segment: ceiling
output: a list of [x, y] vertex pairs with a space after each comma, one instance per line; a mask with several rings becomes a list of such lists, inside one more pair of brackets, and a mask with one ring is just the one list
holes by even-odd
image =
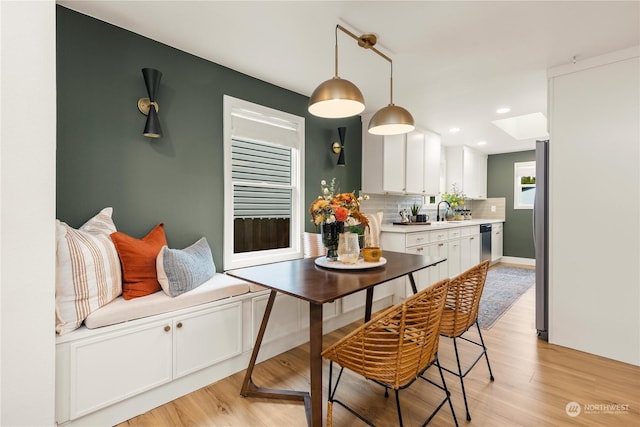
[[[335, 25], [340, 24], [356, 34], [375, 33], [379, 39], [376, 48], [392, 58], [394, 78], [393, 102], [411, 111], [418, 126], [441, 134], [443, 145], [468, 145], [490, 154], [534, 149], [536, 137], [518, 141], [491, 123], [495, 120], [539, 112], [547, 116], [546, 70], [550, 68], [640, 44], [640, 1], [588, 1], [487, 2], [479, 1], [319, 1], [72, 1], [58, 0], [59, 4], [265, 81], [307, 96], [323, 81], [334, 76]], [[379, 56], [358, 46], [356, 41], [338, 31], [340, 77], [354, 82], [364, 95], [367, 106], [365, 113], [372, 113], [389, 103], [389, 64]], [[507, 114], [497, 114], [496, 109], [505, 106], [512, 108]], [[449, 133], [451, 127], [460, 127], [459, 133]], [[479, 147], [477, 141], [487, 141]]]

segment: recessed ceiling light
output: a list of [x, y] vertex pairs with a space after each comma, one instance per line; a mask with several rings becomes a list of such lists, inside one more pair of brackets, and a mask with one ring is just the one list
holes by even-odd
[[496, 110], [496, 113], [500, 114], [504, 114], [509, 112], [512, 110], [508, 107], [501, 107]]
[[460, 128], [456, 127], [453, 127], [449, 129], [449, 132], [452, 133], [456, 133], [460, 131]]
[[478, 140], [477, 145], [485, 145], [488, 143], [485, 141], [479, 141]]

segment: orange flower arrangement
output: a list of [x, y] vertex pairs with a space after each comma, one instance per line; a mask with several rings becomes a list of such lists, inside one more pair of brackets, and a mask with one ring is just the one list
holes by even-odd
[[354, 193], [344, 193], [334, 194], [335, 184], [335, 178], [333, 178], [329, 186], [324, 179], [321, 182], [322, 193], [311, 205], [309, 211], [314, 224], [319, 225], [323, 223], [344, 222], [349, 226], [360, 224], [365, 227], [368, 226], [368, 220], [365, 215], [360, 212], [360, 206], [359, 201], [368, 199], [367, 195], [357, 198]]

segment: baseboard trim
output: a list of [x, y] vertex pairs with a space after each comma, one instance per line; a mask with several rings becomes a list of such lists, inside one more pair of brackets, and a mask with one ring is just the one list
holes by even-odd
[[503, 256], [499, 261], [500, 263], [511, 264], [523, 265], [530, 266], [535, 266], [535, 259], [517, 257]]

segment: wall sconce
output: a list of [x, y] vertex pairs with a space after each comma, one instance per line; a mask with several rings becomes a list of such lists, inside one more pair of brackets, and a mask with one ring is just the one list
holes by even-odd
[[138, 108], [143, 114], [147, 115], [147, 119], [144, 130], [143, 135], [147, 137], [155, 138], [159, 138], [162, 134], [158, 116], [159, 107], [156, 101], [156, 96], [158, 91], [162, 73], [158, 70], [150, 68], [143, 68], [142, 71], [149, 98], [140, 98], [138, 101]]
[[339, 155], [337, 166], [345, 166], [345, 160], [344, 143], [346, 132], [346, 127], [339, 127], [338, 130], [339, 134], [340, 142], [333, 142], [331, 148], [332, 152]]
[[380, 135], [391, 135], [407, 133], [415, 129], [415, 124], [412, 115], [405, 109], [393, 103], [393, 64], [391, 59], [374, 47], [377, 42], [376, 34], [365, 34], [358, 37], [340, 25], [336, 25], [335, 64], [335, 77], [320, 84], [311, 95], [308, 109], [311, 114], [321, 117], [330, 118], [339, 118], [352, 116], [360, 113], [365, 109], [364, 100], [361, 92], [352, 82], [338, 78], [338, 53], [337, 30], [339, 29], [357, 41], [359, 46], [371, 50], [389, 62], [391, 74], [390, 81], [390, 101], [389, 105], [377, 111], [373, 116], [369, 124], [368, 131], [373, 134]]

